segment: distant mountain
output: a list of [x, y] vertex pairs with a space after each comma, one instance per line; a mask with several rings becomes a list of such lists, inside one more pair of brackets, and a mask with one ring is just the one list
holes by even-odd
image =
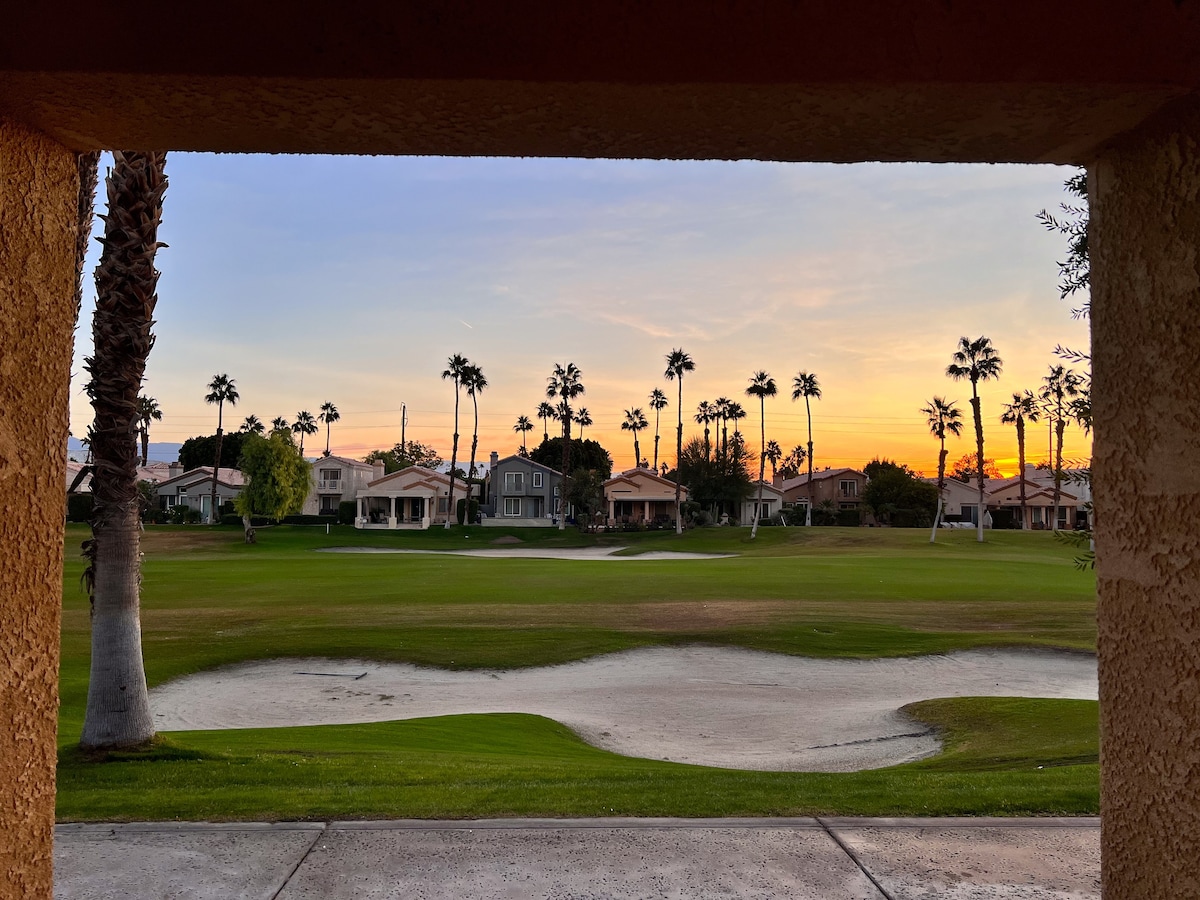
[[[148, 457], [150, 461], [173, 462], [177, 460], [181, 443], [155, 442], [151, 441], [148, 446]], [[86, 455], [86, 450], [78, 439], [71, 436], [68, 440], [68, 456], [83, 461]], [[137, 447], [140, 453], [140, 441]]]

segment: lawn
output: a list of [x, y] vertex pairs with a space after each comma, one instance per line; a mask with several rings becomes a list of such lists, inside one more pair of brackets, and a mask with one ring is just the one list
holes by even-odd
[[[244, 546], [238, 529], [148, 527], [144, 540], [143, 640], [149, 683], [237, 661], [286, 656], [358, 657], [460, 668], [537, 666], [650, 644], [709, 643], [816, 656], [870, 657], [1008, 645], [1095, 649], [1094, 577], [1072, 567], [1073, 552], [1044, 533], [993, 532], [982, 546], [970, 532], [943, 533], [933, 546], [919, 530], [766, 528], [750, 543], [748, 529], [702, 529], [679, 536], [661, 531], [591, 537], [568, 531], [487, 529], [394, 533], [315, 528], [262, 529], [258, 546]], [[558, 724], [522, 715], [460, 717], [370, 725], [170, 734], [147, 756], [94, 764], [75, 753], [86, 696], [89, 623], [77, 549], [87, 530], [68, 528], [64, 599], [59, 814], [62, 819], [152, 818], [219, 819], [389, 816], [612, 815], [1091, 813], [1097, 804], [1095, 704], [1066, 701], [964, 700], [917, 704], [912, 713], [945, 730], [948, 752], [920, 763], [854, 775], [736, 772], [621, 757], [587, 746]], [[518, 538], [524, 547], [610, 545], [634, 553], [663, 550], [740, 554], [729, 560], [619, 562], [316, 553], [319, 547], [372, 545], [434, 550], [485, 547], [501, 537]]]

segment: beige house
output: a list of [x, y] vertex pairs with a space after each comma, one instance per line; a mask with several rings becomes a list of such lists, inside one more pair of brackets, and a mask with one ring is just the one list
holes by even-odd
[[[633, 468], [617, 474], [603, 483], [603, 495], [608, 508], [607, 518], [608, 524], [613, 525], [624, 523], [675, 522], [676, 483], [661, 477], [648, 468]], [[681, 503], [688, 499], [688, 489], [684, 486], [681, 490]]]
[[[169, 470], [172, 476], [157, 484], [155, 489], [161, 509], [170, 509], [176, 506], [185, 506], [200, 512], [203, 521], [209, 521], [211, 512], [213, 467], [200, 467], [184, 472], [177, 463], [171, 463]], [[221, 468], [217, 476], [217, 510], [226, 502], [235, 499], [241, 492], [246, 483], [241, 470]]]
[[[358, 508], [354, 527], [363, 529], [418, 530], [445, 523], [448, 516], [450, 480], [448, 475], [419, 466], [410, 466], [375, 480], [357, 493]], [[455, 502], [468, 496], [467, 485], [460, 479], [455, 479], [454, 490]], [[478, 496], [478, 486], [472, 486], [474, 495]]]
[[384, 475], [383, 464], [374, 465], [361, 461], [333, 455], [325, 457], [320, 457], [311, 464], [311, 478], [310, 489], [301, 512], [307, 515], [338, 515], [340, 502], [356, 500], [359, 491]]
[[[813, 473], [813, 501], [818, 506], [825, 501], [832, 501], [836, 510], [856, 510], [860, 508], [862, 495], [868, 479], [863, 472], [849, 468], [827, 468]], [[785, 480], [777, 475], [774, 482], [784, 495], [783, 504], [789, 506], [793, 505], [806, 506], [809, 501], [808, 473]]]
[[[998, 511], [1005, 511], [1019, 527], [1028, 530], [1057, 529], [1070, 529], [1087, 522], [1087, 513], [1083, 506], [1087, 496], [1082, 487], [1064, 478], [1061, 484], [1057, 515], [1055, 516], [1053, 472], [1028, 464], [1022, 476], [988, 480], [984, 486], [985, 505], [990, 518], [985, 518], [985, 527], [990, 527]], [[978, 524], [978, 483], [974, 479], [967, 483], [953, 478], [946, 478], [944, 516]], [[1024, 521], [1021, 516], [1020, 492], [1022, 481], [1025, 489], [1026, 507]]]
[[762, 484], [762, 501], [760, 509], [759, 502], [759, 485], [755, 483], [752, 495], [741, 504], [739, 519], [740, 525], [751, 526], [756, 518], [761, 519], [771, 518], [782, 510], [785, 495], [783, 490], [764, 480]]

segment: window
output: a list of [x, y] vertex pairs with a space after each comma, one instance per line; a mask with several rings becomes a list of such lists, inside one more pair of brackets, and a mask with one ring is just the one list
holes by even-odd
[[508, 517], [521, 517], [521, 498], [515, 497], [507, 497], [504, 502], [504, 515]]
[[839, 483], [840, 494], [844, 497], [857, 497], [857, 482], [854, 480], [841, 480]]
[[539, 472], [532, 472], [532, 488], [541, 488], [543, 485], [543, 473]]
[[969, 521], [973, 524], [978, 524], [978, 513], [977, 504], [961, 504], [961, 519], [964, 521]]
[[320, 480], [327, 482], [336, 482], [340, 480], [340, 470], [335, 468], [336, 469], [320, 469]]
[[320, 515], [336, 515], [338, 511], [339, 498], [334, 496], [321, 496]]
[[520, 472], [506, 472], [504, 476], [504, 485], [506, 493], [523, 491], [524, 483], [524, 473]]
[[445, 514], [448, 510], [448, 497], [444, 496], [438, 498], [437, 510], [438, 514]]

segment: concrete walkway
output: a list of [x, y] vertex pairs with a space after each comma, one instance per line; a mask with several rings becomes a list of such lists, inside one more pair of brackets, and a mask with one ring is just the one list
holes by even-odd
[[332, 823], [60, 825], [56, 830], [56, 897], [62, 900], [160, 898], [299, 900], [306, 898], [506, 898], [796, 898], [800, 900], [1079, 900], [1100, 897], [1098, 819], [794, 819], [625, 819], [337, 822]]

